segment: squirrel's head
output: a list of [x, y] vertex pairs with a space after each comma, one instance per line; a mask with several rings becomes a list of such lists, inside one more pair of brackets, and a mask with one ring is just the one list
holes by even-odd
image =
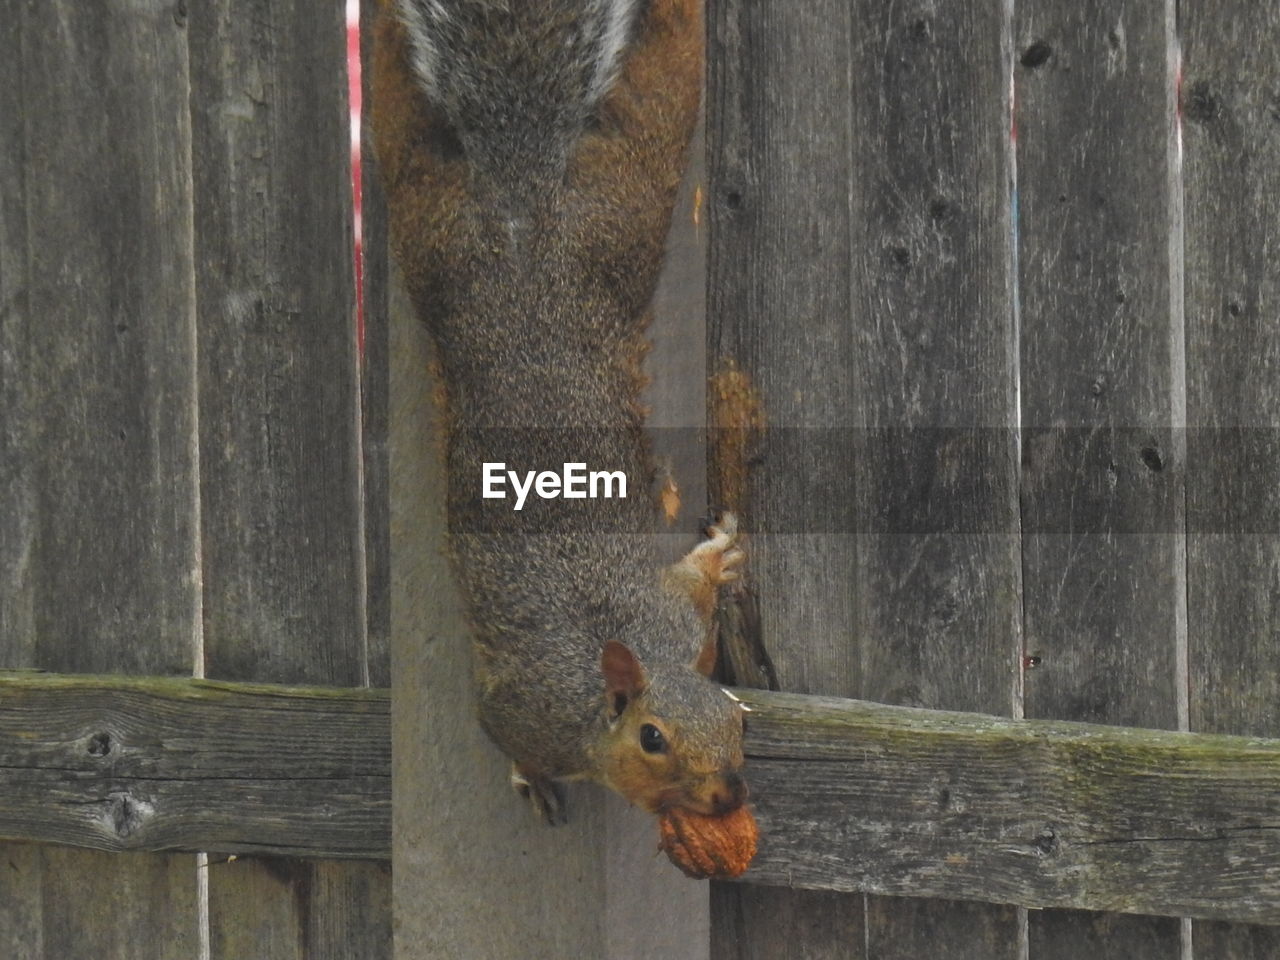
[[612, 640], [605, 645], [601, 661], [609, 726], [600, 759], [604, 782], [632, 802], [654, 814], [681, 807], [708, 816], [722, 815], [741, 806], [748, 793], [741, 774], [746, 711], [707, 675], [714, 664], [714, 648], [690, 665], [655, 665], [646, 670], [626, 644]]

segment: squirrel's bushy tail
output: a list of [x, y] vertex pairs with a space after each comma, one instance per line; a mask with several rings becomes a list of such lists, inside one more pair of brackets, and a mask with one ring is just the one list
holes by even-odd
[[473, 170], [508, 179], [512, 173], [561, 168], [617, 72], [621, 53], [630, 38], [641, 0], [395, 0], [410, 41], [412, 65], [435, 108], [442, 112]]

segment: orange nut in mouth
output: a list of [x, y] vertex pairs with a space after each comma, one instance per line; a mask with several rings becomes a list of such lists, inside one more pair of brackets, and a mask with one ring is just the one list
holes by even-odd
[[724, 815], [708, 816], [681, 809], [672, 809], [659, 817], [660, 847], [674, 864], [688, 876], [697, 879], [715, 878], [720, 879], [740, 876], [747, 868], [756, 852], [758, 829], [755, 818], [744, 804]]

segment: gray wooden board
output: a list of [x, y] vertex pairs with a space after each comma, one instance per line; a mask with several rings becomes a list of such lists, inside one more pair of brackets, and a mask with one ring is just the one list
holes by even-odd
[[[356, 333], [344, 2], [221, 2], [190, 5], [199, 357], [205, 671], [209, 677], [350, 685], [368, 683], [366, 548], [359, 434], [362, 427]], [[346, 958], [351, 936], [365, 944], [359, 957], [389, 957], [387, 875], [374, 864], [333, 868], [369, 895], [367, 901], [319, 900], [311, 868], [299, 871], [265, 860], [209, 872], [212, 956], [239, 957], [231, 931], [251, 922], [275, 931], [255, 953], [264, 960], [301, 953], [311, 958]], [[343, 914], [317, 926], [308, 920], [340, 907]]]
[[866, 921], [868, 930], [867, 955], [882, 960], [919, 960], [923, 958], [946, 957], [952, 960], [994, 960], [998, 957], [1018, 958], [1022, 953], [1017, 928], [1019, 911], [1012, 907], [999, 907], [984, 903], [943, 900], [869, 897]]
[[[874, 529], [888, 515], [898, 526], [890, 532], [855, 537], [859, 697], [885, 702], [1006, 714], [1013, 711], [1020, 651], [1017, 462], [1014, 442], [1016, 351], [1011, 275], [1010, 170], [1007, 22], [999, 4], [880, 3], [869, 0], [854, 5], [853, 98], [851, 262], [843, 268], [854, 294], [849, 317], [856, 343], [831, 379], [852, 384], [849, 400], [860, 433], [851, 478], [829, 495], [853, 498], [856, 529]], [[1019, 954], [1017, 910], [941, 901], [895, 901], [871, 897], [866, 916], [868, 958], [1016, 958]]]
[[205, 663], [209, 677], [355, 685], [364, 681], [364, 624], [357, 432], [359, 428], [344, 11], [342, 3], [222, 1], [193, 5], [190, 11], [200, 387]]
[[[1190, 725], [1193, 730], [1272, 736], [1280, 734], [1280, 669], [1274, 653], [1280, 648], [1280, 499], [1277, 472], [1280, 467], [1280, 327], [1280, 273], [1274, 252], [1280, 241], [1280, 69], [1275, 53], [1280, 47], [1280, 12], [1272, 5], [1239, 0], [1184, 0], [1180, 7], [1183, 53], [1182, 103], [1184, 159], [1188, 455], [1188, 618], [1190, 682]], [[1195, 956], [1204, 960], [1266, 960], [1280, 955], [1280, 928], [1196, 922], [1193, 931]]]
[[[723, 955], [726, 949], [747, 960], [843, 960], [862, 955], [866, 939], [862, 898], [840, 893], [720, 883], [712, 885], [712, 912], [711, 947], [713, 956]], [[776, 918], [774, 923], [760, 923], [757, 918], [761, 914]], [[927, 951], [916, 956], [932, 955]]]
[[[777, 532], [791, 516], [797, 529], [827, 530], [823, 515], [842, 484], [822, 485], [817, 478], [847, 477], [852, 464], [807, 442], [775, 443], [786, 436], [803, 438], [805, 428], [851, 425], [848, 374], [838, 366], [853, 350], [849, 283], [842, 282], [851, 261], [848, 167], [853, 133], [847, 111], [832, 108], [852, 101], [847, 67], [854, 29], [849, 4], [830, 0], [795, 5], [728, 0], [708, 6], [708, 143], [708, 372], [714, 376], [734, 367], [748, 375], [762, 395], [767, 422], [742, 514], [750, 540], [751, 579], [758, 593], [761, 635], [783, 689], [851, 696], [858, 691], [857, 648], [845, 638], [855, 637], [855, 562], [848, 536]], [[778, 930], [808, 930], [817, 941], [828, 928], [833, 897], [801, 892], [779, 896], [720, 887], [713, 898], [712, 957], [723, 960], [760, 956], [755, 944], [776, 944]], [[801, 490], [788, 489], [787, 477], [814, 478]], [[843, 641], [825, 645], [814, 640], [828, 631]], [[821, 943], [796, 943], [803, 952], [826, 949]], [[861, 903], [845, 899], [841, 910], [861, 912]], [[861, 957], [860, 943], [845, 955]]]
[[[378, 919], [391, 916], [389, 864], [383, 863], [352, 870], [352, 864], [321, 860], [297, 860], [275, 857], [267, 859], [241, 858], [231, 862], [210, 858], [210, 914], [236, 915], [239, 922], [214, 925], [211, 938], [211, 955], [242, 958], [281, 957], [290, 960], [309, 960], [320, 955], [353, 959], [392, 956], [391, 925]], [[367, 913], [378, 923], [351, 922]], [[248, 901], [260, 903], [260, 909], [244, 911]], [[297, 923], [279, 923], [280, 917], [290, 917]]]
[[[186, 37], [170, 2], [5, 1], [1, 6], [0, 195], [0, 544], [0, 664], [58, 669], [189, 675], [199, 599], [196, 561], [191, 230]], [[193, 856], [111, 857], [82, 850], [0, 846], [1, 955], [29, 960], [145, 960], [193, 956], [199, 942]]]
[[23, 955], [21, 945], [17, 956], [63, 960], [74, 958], [109, 958], [113, 960], [187, 960], [199, 956], [198, 895], [193, 855], [117, 854], [50, 847], [39, 850], [34, 860], [40, 866], [34, 877], [23, 878], [24, 884], [34, 879], [41, 904], [39, 937], [34, 951]]
[[[879, 699], [1009, 712], [1013, 705], [1018, 647], [1016, 527], [1012, 309], [1010, 297], [1006, 48], [1001, 10], [870, 4], [723, 5], [714, 26], [711, 108], [712, 372], [731, 359], [762, 391], [768, 427], [752, 482], [753, 576], [758, 586], [765, 642], [785, 690], [872, 695]], [[874, 904], [867, 933], [875, 956], [882, 955], [897, 926], [931, 915], [934, 928], [968, 931], [935, 943], [935, 951], [985, 949], [994, 957], [1016, 949], [1016, 914], [992, 908], [988, 924], [967, 924], [982, 908], [940, 904], [930, 906]], [[756, 897], [737, 945], [720, 938], [717, 956], [748, 956], [750, 941], [802, 906], [790, 896], [773, 910]], [[914, 510], [931, 503], [918, 535], [847, 536], [892, 513]], [[960, 442], [978, 441], [961, 471], [936, 444], [948, 435], [933, 428], [955, 428]]]
[[[761, 834], [759, 851], [742, 882], [975, 900], [1037, 908], [1056, 907], [1280, 922], [1280, 848], [1273, 826], [1280, 811], [1280, 745], [1276, 741], [1045, 721], [1028, 721], [739, 689], [753, 709], [747, 746], [749, 782], [757, 786], [755, 806]], [[1139, 950], [1161, 925], [1144, 919], [1139, 923], [1111, 922], [1119, 951], [1125, 928], [1144, 929]], [[1059, 939], [1072, 942], [1070, 923], [1051, 917]], [[1081, 918], [1080, 942], [1087, 942], [1094, 918]]]
[[[1168, 727], [1178, 726], [1178, 642], [1184, 626], [1181, 437], [1170, 428], [1181, 418], [1181, 326], [1171, 274], [1173, 135], [1170, 4], [1095, 0], [1069, 5], [1047, 0], [1016, 3], [1014, 14], [1023, 449], [1024, 613], [1026, 647], [1038, 664], [1025, 678], [1025, 715]], [[1178, 956], [1181, 926], [1176, 919], [1131, 919], [1106, 922], [1111, 951], [1135, 959]], [[1097, 918], [1036, 915], [1029, 916], [1031, 960], [1042, 960], [1041, 945], [1089, 944]]]
[[5, 43], [21, 48], [6, 63], [23, 95], [18, 108], [22, 126], [3, 146], [5, 193], [4, 325], [0, 330], [0, 377], [5, 401], [0, 413], [0, 459], [6, 535], [0, 543], [0, 655], [6, 665], [70, 670], [190, 674], [193, 617], [199, 605], [195, 579], [195, 494], [192, 305], [185, 36], [163, 3], [7, 3]]
[[278, 852], [311, 857], [336, 856], [387, 859], [390, 843], [390, 743], [388, 698], [385, 691], [289, 688], [266, 685], [229, 686], [206, 681], [0, 674], [0, 836], [115, 850], [205, 850], [223, 853]]
[[[1280, 850], [1273, 825], [1280, 807], [1280, 740], [1008, 718], [740, 689], [753, 711], [746, 752], [764, 836], [748, 882], [962, 898], [1035, 907], [1098, 907], [1280, 922]], [[218, 851], [286, 850], [297, 855], [387, 856], [389, 843], [388, 695], [375, 691], [139, 678], [1, 675], [0, 836], [135, 849], [208, 846]], [[566, 857], [600, 821], [590, 790], [577, 791], [589, 829], [535, 830], [524, 808], [504, 793], [503, 762], [487, 748], [471, 759], [492, 791], [467, 791], [468, 803], [425, 813], [413, 807], [399, 836], [416, 831], [416, 846], [400, 850], [408, 875], [428, 864], [444, 888], [418, 889], [414, 905], [441, 903], [455, 919], [470, 910], [448, 900], [491, 882], [495, 862], [519, 884], [523, 869], [569, 870], [561, 879], [587, 897], [581, 878], [623, 871], [607, 882], [651, 904], [665, 889], [619, 849], [635, 849], [675, 878], [685, 901], [697, 891], [651, 854], [652, 821], [641, 815], [605, 823], [603, 844]], [[410, 727], [402, 755], [437, 772], [475, 728], [467, 714], [442, 708], [440, 723]], [[604, 897], [616, 956], [690, 954], [672, 922], [626, 946], [626, 934], [641, 929], [628, 904]], [[451, 949], [478, 935], [481, 947], [501, 947], [503, 935], [529, 935], [515, 909], [502, 924], [440, 926], [440, 911], [419, 909], [423, 948]], [[1000, 921], [997, 913], [956, 905], [952, 916], [969, 956]], [[247, 859], [210, 863], [269, 901], [292, 891], [265, 883]], [[873, 929], [880, 944], [922, 942], [923, 928], [883, 916]], [[722, 899], [717, 938], [745, 929], [751, 918]], [[263, 869], [307, 891], [318, 875], [264, 860]], [[559, 883], [524, 894], [538, 918], [564, 890]], [[487, 830], [457, 829], [484, 806], [492, 822]], [[331, 875], [335, 890], [362, 888], [361, 875]], [[443, 647], [424, 643], [419, 659], [439, 665]], [[875, 900], [871, 910], [900, 909], [889, 900]], [[457, 789], [450, 779], [439, 790], [452, 797]], [[860, 900], [847, 912], [863, 917]]]
[[[362, 211], [362, 288], [364, 333], [361, 379], [363, 482], [365, 501], [365, 524], [369, 682], [376, 687], [390, 687], [391, 574], [390, 569], [389, 430], [389, 401], [390, 377], [388, 300], [390, 275], [384, 195], [378, 177], [370, 123], [362, 123], [361, 171]], [[361, 0], [361, 60], [370, 60], [374, 21], [379, 7], [379, 0]], [[362, 70], [362, 103], [368, 103], [371, 71]]]

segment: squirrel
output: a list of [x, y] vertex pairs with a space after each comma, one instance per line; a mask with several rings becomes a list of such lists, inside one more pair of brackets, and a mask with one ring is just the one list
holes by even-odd
[[710, 625], [719, 586], [737, 578], [744, 557], [732, 515], [722, 515], [685, 559], [665, 569], [657, 552], [655, 503], [646, 495], [586, 501], [589, 529], [538, 528], [523, 512], [496, 516], [477, 496], [482, 466], [493, 461], [554, 464], [591, 459], [644, 484], [654, 473], [642, 425], [644, 332], [687, 147], [697, 117], [703, 70], [701, 0], [383, 0], [375, 28], [371, 103], [375, 155], [386, 194], [391, 247], [415, 310], [434, 337], [443, 395], [450, 552], [466, 600], [475, 640], [475, 675], [480, 721], [490, 737], [513, 761], [512, 784], [548, 823], [565, 822], [564, 780], [597, 780], [651, 814], [680, 809], [715, 817], [742, 807], [744, 712], [711, 677], [717, 653]]

